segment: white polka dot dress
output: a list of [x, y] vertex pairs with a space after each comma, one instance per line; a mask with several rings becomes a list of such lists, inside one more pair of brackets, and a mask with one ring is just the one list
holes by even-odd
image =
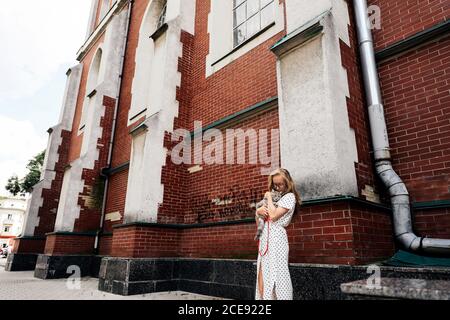
[[[266, 221], [260, 241], [257, 263], [257, 275], [255, 300], [293, 300], [293, 291], [288, 262], [289, 256], [289, 247], [287, 235], [285, 228], [289, 225], [294, 212], [296, 200], [294, 193], [287, 193], [277, 202], [278, 208], [279, 206], [290, 210], [278, 220], [274, 222], [270, 220], [270, 224]], [[259, 272], [261, 267], [264, 286], [264, 292], [262, 298], [260, 295], [258, 283]], [[268, 250], [266, 251], [268, 243]]]

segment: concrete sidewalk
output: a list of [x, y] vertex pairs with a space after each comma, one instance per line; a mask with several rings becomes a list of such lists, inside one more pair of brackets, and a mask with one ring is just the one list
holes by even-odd
[[207, 296], [178, 291], [129, 296], [124, 296], [116, 295], [104, 292], [98, 290], [98, 279], [87, 277], [81, 279], [78, 288], [73, 288], [73, 281], [65, 279], [49, 280], [45, 280], [34, 278], [34, 271], [14, 272], [7, 272], [3, 269], [6, 263], [6, 259], [0, 257], [0, 301], [5, 300], [223, 300], [220, 298]]

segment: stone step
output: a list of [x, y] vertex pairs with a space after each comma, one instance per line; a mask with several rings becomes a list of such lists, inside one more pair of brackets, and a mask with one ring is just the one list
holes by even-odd
[[348, 295], [348, 299], [352, 300], [369, 299], [404, 299], [427, 300], [450, 300], [450, 281], [444, 280], [431, 280], [419, 279], [397, 278], [380, 278], [380, 283], [370, 283], [366, 280], [360, 280], [341, 284], [341, 291]]

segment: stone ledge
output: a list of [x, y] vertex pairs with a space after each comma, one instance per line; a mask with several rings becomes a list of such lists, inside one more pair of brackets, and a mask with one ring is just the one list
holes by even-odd
[[367, 280], [362, 280], [341, 284], [341, 291], [356, 298], [366, 297], [370, 299], [375, 297], [401, 299], [430, 300], [450, 300], [450, 281], [442, 280], [409, 279], [392, 278], [381, 278], [379, 286], [372, 287], [367, 284]]

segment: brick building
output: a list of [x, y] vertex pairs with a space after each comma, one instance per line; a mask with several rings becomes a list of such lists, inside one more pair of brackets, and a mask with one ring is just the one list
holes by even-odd
[[[368, 84], [365, 80], [367, 65], [360, 56], [355, 8], [351, 0], [229, 0], [93, 0], [86, 41], [77, 53], [79, 64], [67, 71], [67, 84], [59, 123], [49, 130], [50, 137], [41, 182], [35, 187], [28, 212], [24, 235], [16, 240], [15, 253], [8, 260], [9, 270], [36, 269], [36, 276], [46, 278], [66, 276], [67, 265], [78, 264], [84, 274], [100, 269], [101, 289], [123, 294], [172, 288], [175, 279], [187, 286], [199, 285], [185, 280], [183, 263], [201, 265], [206, 275], [219, 266], [219, 261], [232, 261], [238, 269], [240, 261], [256, 260], [254, 205], [264, 194], [267, 182], [266, 172], [280, 165], [290, 170], [304, 202], [288, 228], [291, 263], [361, 265], [389, 258], [404, 245], [398, 241], [389, 191], [377, 173], [374, 147], [375, 125], [370, 125]], [[409, 194], [412, 229], [422, 244], [422, 237], [450, 239], [450, 96], [449, 3], [445, 0], [419, 1], [369, 0], [369, 17], [374, 18], [373, 41], [386, 125], [382, 133], [390, 142], [385, 158], [403, 181]], [[175, 163], [173, 153], [184, 136], [194, 138], [182, 154], [194, 159], [212, 144], [213, 138], [230, 129], [253, 130], [259, 134], [259, 151], [251, 147], [250, 139], [243, 142], [249, 148], [241, 162], [228, 158], [221, 163], [189, 162]], [[133, 275], [119, 275], [117, 269], [142, 270]], [[173, 273], [163, 279], [153, 275], [168, 269]], [[141, 274], [144, 265], [154, 271]], [[440, 239], [447, 253], [449, 243]], [[134, 291], [131, 287], [139, 281], [141, 286]], [[227, 137], [226, 142], [234, 143], [234, 137]], [[194, 140], [203, 133], [203, 140]]]

